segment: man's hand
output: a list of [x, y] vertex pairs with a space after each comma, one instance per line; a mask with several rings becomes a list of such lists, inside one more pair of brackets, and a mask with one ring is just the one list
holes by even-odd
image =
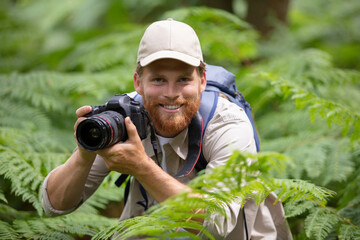
[[103, 149], [96, 151], [104, 160], [106, 165], [109, 170], [115, 171], [126, 174], [129, 174], [136, 177], [138, 175], [143, 171], [145, 171], [145, 165], [152, 161], [147, 155], [145, 151], [135, 125], [131, 121], [129, 117], [125, 117], [125, 126], [127, 130], [128, 138], [126, 141], [119, 144], [116, 144], [108, 148]]
[[88, 151], [81, 147], [77, 140], [76, 135], [76, 130], [79, 124], [87, 118], [83, 116], [91, 112], [92, 110], [91, 106], [84, 106], [82, 107], [81, 107], [76, 110], [77, 120], [74, 125], [74, 136], [78, 146], [78, 150], [81, 157], [82, 158], [85, 160], [92, 160], [95, 158], [96, 154], [97, 153]]

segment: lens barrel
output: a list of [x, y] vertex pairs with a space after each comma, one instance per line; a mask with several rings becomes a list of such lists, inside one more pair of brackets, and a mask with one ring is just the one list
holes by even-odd
[[90, 117], [81, 122], [78, 126], [76, 130], [76, 137], [79, 144], [85, 149], [89, 151], [94, 151], [111, 146], [120, 141], [124, 141], [127, 136], [124, 121], [124, 117], [120, 113], [113, 111], [105, 111], [101, 113]]

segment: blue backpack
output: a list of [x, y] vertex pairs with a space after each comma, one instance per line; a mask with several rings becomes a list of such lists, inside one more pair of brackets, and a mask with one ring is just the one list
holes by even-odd
[[207, 65], [207, 71], [206, 69], [207, 79], [207, 85], [205, 90], [202, 94], [201, 105], [199, 111], [202, 117], [205, 124], [203, 130], [204, 132], [208, 123], [212, 118], [216, 108], [218, 100], [219, 93], [225, 95], [229, 101], [236, 104], [244, 110], [252, 125], [253, 129], [257, 152], [261, 151], [260, 150], [260, 143], [259, 139], [254, 122], [251, 112], [251, 108], [249, 103], [245, 99], [241, 93], [237, 90], [235, 79], [235, 75], [223, 68], [223, 67], [211, 65]]
[[197, 116], [195, 116], [189, 126], [189, 148], [187, 157], [184, 166], [174, 177], [176, 178], [188, 175], [194, 168], [198, 171], [200, 171], [206, 168], [208, 162], [204, 157], [201, 150], [201, 141], [206, 129], [207, 125], [213, 116], [217, 106], [219, 95], [224, 95], [231, 102], [235, 103], [244, 110], [252, 125], [257, 152], [260, 152], [260, 143], [251, 112], [251, 108], [249, 104], [238, 90], [236, 86], [235, 75], [228, 71], [223, 67], [206, 64], [207, 83], [206, 88], [201, 97], [201, 104]]

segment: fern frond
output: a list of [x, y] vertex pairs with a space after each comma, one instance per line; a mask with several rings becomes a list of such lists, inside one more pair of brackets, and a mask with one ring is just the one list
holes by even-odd
[[305, 222], [305, 231], [307, 236], [312, 239], [327, 239], [328, 235], [332, 232], [337, 231], [339, 239], [360, 239], [360, 227], [353, 224], [349, 219], [345, 218], [340, 214], [334, 210], [328, 207], [316, 207], [310, 210], [310, 214], [306, 217]]
[[353, 161], [353, 154], [349, 151], [350, 141], [348, 138], [339, 139], [338, 136], [328, 136], [321, 130], [317, 131], [305, 130], [298, 134], [294, 134], [289, 136], [276, 138], [271, 140], [264, 140], [262, 145], [264, 150], [273, 150], [281, 152], [292, 157], [293, 161], [288, 166], [288, 170], [285, 175], [286, 177], [295, 178], [303, 178], [304, 176], [308, 177], [318, 184], [325, 186], [332, 182], [340, 182], [345, 180], [351, 175], [355, 168], [355, 165]]
[[[291, 82], [296, 83], [308, 90], [317, 91], [317, 88], [324, 86], [344, 86], [347, 84], [355, 84], [359, 78], [360, 74], [358, 71], [342, 69], [333, 67], [333, 59], [329, 53], [316, 49], [304, 49], [306, 50], [297, 51], [271, 58], [272, 59], [264, 64], [259, 64], [258, 68], [271, 73], [279, 75], [283, 78], [291, 80]], [[285, 69], [284, 66], [288, 66]]]
[[[296, 110], [293, 103], [289, 101], [280, 103], [276, 111], [271, 111], [260, 118], [256, 119], [256, 124], [259, 130], [261, 130], [261, 139], [264, 140], [264, 144], [262, 141], [262, 149], [270, 149], [267, 151], [278, 151], [282, 152], [287, 149], [287, 146], [297, 145], [297, 142], [306, 142], [307, 139], [312, 140], [316, 140], [317, 136], [319, 139], [323, 136], [340, 136], [341, 131], [335, 129], [330, 134], [326, 126], [324, 127], [324, 123], [322, 119], [315, 119], [315, 121], [311, 122], [309, 112], [305, 109], [300, 109]], [[272, 144], [272, 141], [276, 141], [280, 138], [284, 138], [285, 142], [287, 137], [290, 144], [282, 144], [275, 148], [276, 144]], [[298, 137], [299, 141], [295, 141]], [[267, 147], [268, 143], [271, 147]], [[271, 122], [271, 124], [267, 123]]]
[[339, 234], [338, 236], [340, 240], [359, 240], [360, 238], [360, 228], [352, 225], [341, 225], [339, 230]]
[[[178, 222], [171, 217], [164, 215], [161, 216], [156, 214], [141, 216], [123, 221], [118, 224], [113, 226], [98, 233], [94, 238], [94, 240], [105, 239], [109, 239], [110, 237], [114, 239], [126, 239], [129, 237], [142, 237], [146, 236], [146, 239], [167, 239], [175, 237], [188, 237], [192, 239], [201, 239], [194, 234], [189, 232], [183, 232], [178, 229], [185, 228], [189, 228], [193, 229], [202, 230], [203, 228], [202, 224], [192, 221], [182, 222]], [[214, 239], [210, 234], [203, 230], [205, 235], [206, 234], [210, 239]], [[200, 217], [197, 215], [190, 215], [190, 217]]]
[[15, 220], [14, 223], [13, 228], [25, 238], [30, 239], [74, 239], [76, 238], [71, 236], [93, 236], [100, 230], [118, 222], [118, 219], [112, 219], [104, 217], [98, 215], [78, 213], [73, 213], [69, 215], [53, 218], [38, 218], [22, 220]]
[[[34, 72], [27, 74], [20, 74], [0, 75], [0, 98], [5, 100], [0, 107], [1, 120], [0, 123], [3, 126], [18, 128], [40, 132], [48, 131], [48, 134], [54, 134], [53, 139], [59, 138], [65, 136], [63, 128], [71, 130], [76, 117], [74, 113], [76, 108], [82, 105], [98, 105], [103, 104], [114, 94], [127, 91], [134, 87], [129, 87], [132, 82], [130, 77], [120, 79], [117, 75], [110, 73], [92, 74], [65, 74], [50, 72]], [[61, 148], [64, 145], [69, 146], [68, 138], [73, 134], [68, 134], [65, 141], [57, 145]], [[123, 75], [124, 70], [116, 73]], [[48, 140], [48, 144], [53, 142], [53, 140]], [[72, 147], [74, 147], [74, 141]]]
[[17, 232], [9, 223], [2, 221], [0, 221], [0, 239], [9, 240], [13, 240], [20, 239], [20, 235]]
[[295, 103], [298, 108], [303, 108], [309, 105], [309, 111], [311, 115], [311, 119], [314, 120], [316, 115], [320, 115], [322, 118], [326, 118], [330, 128], [332, 124], [340, 125], [342, 129], [343, 135], [349, 134], [354, 142], [360, 140], [360, 115], [357, 113], [352, 111], [346, 107], [329, 100], [323, 99], [314, 95], [312, 92], [309, 92], [300, 87], [273, 74], [269, 73], [261, 73], [262, 77], [271, 81], [272, 85], [281, 91], [282, 95], [286, 97], [290, 95], [292, 100], [295, 100]]
[[326, 164], [323, 165], [323, 170], [319, 178], [320, 179], [319, 184], [325, 186], [332, 182], [339, 182], [346, 181], [349, 176], [353, 173], [356, 168], [353, 159], [353, 155], [351, 151], [349, 151], [349, 147], [351, 144], [349, 139], [345, 138], [341, 139], [331, 139], [330, 144], [326, 146], [327, 155], [327, 159]]
[[[72, 136], [72, 132], [60, 132], [54, 129], [50, 132], [46, 131], [39, 131], [33, 132], [26, 129], [6, 127], [0, 127], [0, 142], [3, 146], [8, 147], [22, 153], [26, 155], [37, 154], [34, 158], [29, 157], [29, 159], [33, 159], [35, 161], [39, 158], [44, 160], [48, 157], [55, 162], [52, 163], [56, 164], [60, 163], [59, 158], [63, 158], [63, 161], [68, 158], [73, 149], [75, 144]], [[46, 162], [45, 165], [50, 163]], [[43, 155], [45, 157], [40, 157]]]
[[307, 236], [312, 239], [319, 240], [323, 240], [336, 226], [339, 223], [340, 219], [335, 215], [330, 213], [330, 212], [327, 208], [323, 208], [320, 207], [313, 209], [311, 213], [309, 214], [305, 220], [305, 231]]
[[290, 218], [293, 217], [298, 216], [304, 213], [310, 209], [316, 206], [317, 205], [313, 202], [304, 200], [299, 200], [295, 201], [292, 201], [286, 202], [284, 206], [284, 210], [286, 214], [286, 218]]
[[101, 36], [79, 44], [69, 55], [64, 58], [60, 65], [60, 69], [72, 69], [78, 67], [82, 67], [85, 71], [90, 72], [102, 71], [118, 65], [133, 66], [135, 69], [136, 57], [136, 53], [138, 46], [138, 44], [145, 29], [139, 26], [133, 30], [126, 29], [122, 32], [115, 33], [111, 33], [105, 36]]
[[29, 201], [34, 207], [38, 212], [39, 215], [42, 215], [42, 207], [40, 202], [38, 198], [39, 194], [39, 190], [41, 185], [44, 178], [39, 171], [39, 169], [36, 169], [28, 163], [26, 159], [18, 153], [8, 148], [0, 146], [0, 174], [11, 181], [11, 188], [15, 195], [22, 197], [23, 201]]
[[73, 114], [74, 110], [73, 106], [74, 102], [70, 97], [74, 94], [90, 94], [96, 97], [95, 87], [89, 79], [95, 78], [86, 75], [74, 74], [64, 74], [52, 72], [35, 72], [35, 71], [28, 74], [19, 74], [1, 75], [0, 78], [1, 85], [0, 96], [2, 98], [9, 98], [14, 101], [20, 102], [23, 104], [27, 101], [31, 106], [48, 111], [54, 111], [63, 115], [64, 113]]
[[[6, 98], [2, 98], [2, 104], [0, 107], [0, 127], [9, 127], [13, 128], [30, 130], [35, 131], [42, 131], [51, 129], [51, 123], [50, 118], [45, 115], [43, 111], [35, 107], [29, 106], [24, 102], [19, 103]], [[27, 116], [26, 120], [23, 116]]]
[[0, 141], [0, 175], [4, 176], [4, 178], [9, 179], [11, 184], [10, 190], [15, 193], [16, 196], [21, 196], [24, 201], [29, 201], [41, 216], [42, 212], [42, 207], [38, 196], [40, 191], [41, 185], [45, 177], [54, 167], [59, 165], [65, 161], [69, 156], [70, 153], [63, 153], [49, 152], [51, 149], [51, 144], [42, 142], [44, 139], [37, 141], [37, 134], [32, 134], [24, 130], [13, 129], [9, 128], [1, 128]]
[[277, 192], [278, 198], [282, 201], [288, 201], [293, 202], [301, 200], [305, 200], [313, 202], [317, 205], [325, 206], [326, 202], [327, 202], [327, 198], [335, 196], [335, 192], [302, 180], [290, 179], [274, 179], [274, 187], [280, 191]]

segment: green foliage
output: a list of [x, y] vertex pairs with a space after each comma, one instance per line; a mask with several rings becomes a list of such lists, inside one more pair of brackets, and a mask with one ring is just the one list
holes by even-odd
[[260, 76], [269, 80], [276, 91], [281, 91], [280, 95], [281, 94], [286, 97], [291, 95], [291, 98], [295, 101], [296, 107], [300, 109], [305, 107], [309, 107], [310, 115], [312, 121], [314, 121], [316, 116], [319, 115], [323, 118], [328, 119], [326, 120], [330, 128], [333, 123], [339, 125], [342, 130], [342, 133], [344, 136], [349, 134], [352, 140], [358, 142], [360, 135], [360, 115], [356, 112], [353, 111], [342, 105], [329, 100], [324, 99], [315, 95], [315, 94], [295, 85], [290, 82], [277, 77], [278, 76], [271, 74], [265, 73]]
[[75, 235], [76, 236], [91, 236], [100, 230], [108, 226], [117, 222], [117, 220], [104, 217], [97, 215], [78, 213], [67, 216], [65, 216], [54, 218], [40, 218], [21, 220], [14, 220], [14, 229], [21, 234], [24, 238], [31, 239], [76, 239]]
[[295, 37], [302, 45], [315, 47], [329, 52], [334, 58], [337, 64], [341, 66], [345, 66], [359, 69], [359, 55], [355, 53], [359, 51], [359, 33], [358, 29], [360, 4], [359, 1], [354, 0], [346, 1], [346, 3], [336, 0], [332, 0], [328, 1], [317, 1], [316, 3], [308, 1], [294, 1], [294, 11], [291, 12], [291, 17], [292, 21], [291, 28]]
[[13, 229], [11, 225], [5, 222], [0, 221], [0, 238], [3, 239], [19, 239], [19, 237], [20, 235]]
[[[251, 196], [259, 203], [273, 190], [278, 194], [278, 200], [284, 202], [285, 210], [295, 239], [360, 239], [360, 142], [359, 45], [359, 1], [322, 0], [317, 2], [304, 0], [293, 1], [289, 13], [289, 29], [280, 28], [268, 39], [257, 42], [258, 34], [247, 23], [236, 16], [217, 9], [210, 9], [203, 6], [183, 8], [198, 2], [170, 1], [97, 1], [93, 0], [63, 1], [61, 5], [56, 1], [7, 1], [0, 2], [0, 97], [1, 101], [0, 110], [0, 239], [79, 239], [84, 238], [105, 239], [117, 232], [119, 238], [142, 234], [164, 238], [185, 237], [200, 238], [190, 233], [178, 231], [179, 227], [201, 230], [208, 238], [213, 237], [191, 218], [208, 218], [210, 213], [224, 214], [222, 204], [235, 200], [243, 203]], [[118, 174], [111, 173], [92, 197], [74, 213], [63, 217], [49, 218], [43, 216], [39, 195], [44, 178], [52, 169], [66, 161], [76, 145], [73, 136], [74, 112], [79, 106], [104, 104], [114, 93], [133, 91], [132, 75], [135, 68], [137, 47], [144, 30], [152, 21], [169, 17], [191, 24], [198, 33], [206, 62], [222, 65], [236, 74], [238, 87], [252, 107], [261, 139], [262, 153], [254, 156], [235, 153], [226, 165], [193, 180], [191, 185], [196, 192], [210, 196], [205, 199], [191, 198], [184, 193], [150, 209], [146, 215], [118, 223], [116, 219], [100, 216], [111, 202], [119, 202], [123, 196], [123, 189], [116, 188], [113, 183]], [[229, 185], [228, 192], [215, 189], [218, 181]], [[205, 215], [187, 211], [195, 208], [208, 208]], [[250, 157], [255, 160], [252, 165], [245, 164], [245, 159]]]
[[[277, 179], [271, 181], [265, 177], [270, 169], [276, 166], [284, 164], [283, 161], [286, 160], [286, 156], [274, 153], [263, 153], [255, 155], [247, 154], [236, 152], [230, 160], [225, 165], [214, 169], [211, 173], [201, 175], [188, 185], [193, 188], [195, 193], [206, 195], [208, 198], [201, 199], [194, 197], [189, 197], [187, 192], [180, 194], [150, 209], [147, 215], [123, 221], [98, 234], [94, 239], [106, 239], [116, 233], [118, 233], [118, 239], [125, 239], [130, 236], [143, 236], [166, 239], [172, 236], [177, 232], [179, 228], [190, 228], [202, 231], [209, 237], [208, 233], [198, 222], [188, 220], [192, 218], [209, 218], [211, 214], [217, 213], [226, 216], [222, 206], [231, 201], [238, 201], [240, 205], [245, 203], [247, 198], [255, 198], [257, 203], [262, 202], [273, 189], [279, 190], [279, 199], [285, 202], [294, 202], [300, 199], [312, 203], [312, 207], [317, 206], [324, 206], [328, 197], [333, 196], [333, 192], [306, 182], [301, 180], [281, 179]], [[206, 207], [208, 209], [207, 213], [203, 214], [188, 212], [188, 209], [198, 209]], [[192, 233], [187, 232], [181, 235], [197, 239]], [[227, 186], [229, 186], [225, 191], [218, 183], [220, 182]], [[250, 166], [247, 161], [250, 158], [254, 161]], [[150, 230], [147, 226], [151, 226]]]
[[337, 66], [359, 70], [359, 43], [359, 33], [358, 29], [360, 4], [358, 0], [351, 0], [344, 2], [340, 0], [320, 0], [315, 2], [303, 0], [293, 0], [291, 8], [288, 15], [289, 25], [287, 28], [280, 26], [270, 39], [260, 46], [261, 55], [268, 57], [276, 56], [285, 53], [289, 53], [306, 48], [314, 48], [319, 49], [331, 54]]

